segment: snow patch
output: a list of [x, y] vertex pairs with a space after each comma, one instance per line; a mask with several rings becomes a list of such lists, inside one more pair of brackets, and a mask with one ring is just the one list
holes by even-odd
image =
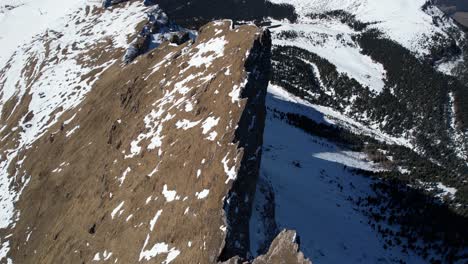
[[212, 131], [206, 139], [211, 140], [209, 141], [214, 141], [216, 138], [218, 134], [216, 131], [213, 131], [213, 133]]
[[128, 173], [131, 172], [131, 168], [129, 167], [123, 172], [122, 176], [117, 180], [120, 182], [120, 186], [122, 186], [122, 185], [125, 180]]
[[118, 214], [119, 217], [122, 213], [124, 211], [120, 209], [123, 207], [123, 206], [125, 202], [123, 200], [119, 205], [118, 204], [111, 213], [111, 218], [114, 219], [114, 217]]
[[147, 250], [145, 250], [147, 244], [149, 239], [149, 235], [148, 235], [144, 243], [143, 249], [140, 253], [139, 260], [140, 261], [144, 259], [147, 261], [151, 260], [151, 259], [160, 254], [167, 254], [167, 255], [166, 259], [161, 263], [164, 264], [168, 264], [172, 262], [180, 253], [180, 251], [173, 247], [170, 250], [168, 244], [164, 243], [156, 243], [151, 249]]
[[103, 253], [99, 253], [99, 252], [94, 255], [93, 260], [94, 261], [106, 261], [110, 259], [110, 257], [114, 254], [111, 252], [107, 252], [107, 251], [106, 249]]
[[150, 222], [150, 231], [153, 231], [154, 227], [154, 226], [156, 223], [158, 219], [161, 215], [163, 210], [158, 210], [154, 217], [153, 218]]
[[177, 121], [176, 125], [177, 129], [180, 129], [187, 130], [194, 127], [198, 125], [201, 121], [192, 121], [194, 122], [184, 119], [182, 120]]
[[229, 167], [229, 161], [231, 161], [227, 158], [229, 154], [229, 152], [222, 160], [223, 167], [225, 172], [227, 176], [227, 180], [225, 181], [226, 185], [230, 180], [234, 181], [237, 177], [236, 166]]
[[196, 195], [197, 199], [205, 199], [208, 195], [210, 191], [208, 189], [204, 189], [204, 190], [200, 192], [196, 192], [195, 197]]
[[205, 43], [201, 43], [195, 47], [199, 50], [194, 54], [192, 55], [190, 60], [187, 64], [191, 67], [200, 67], [203, 65], [208, 68], [212, 64], [214, 60], [223, 56], [224, 54], [224, 49], [227, 42], [223, 35], [222, 37], [214, 38]]
[[76, 126], [72, 129], [66, 133], [66, 137], [69, 137], [79, 129], [81, 127], [78, 125]]
[[163, 189], [162, 193], [164, 196], [166, 200], [166, 202], [171, 202], [177, 199], [177, 193], [174, 189], [174, 191], [168, 190], [166, 183], [163, 187]]
[[218, 125], [220, 118], [208, 117], [202, 124], [203, 134], [207, 134], [211, 129], [217, 125]]

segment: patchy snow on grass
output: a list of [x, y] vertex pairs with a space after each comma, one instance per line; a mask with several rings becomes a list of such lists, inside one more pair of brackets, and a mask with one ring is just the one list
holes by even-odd
[[113, 254], [112, 252], [107, 252], [107, 250], [105, 250], [105, 251], [101, 253], [99, 252], [94, 255], [93, 260], [94, 261], [106, 261], [110, 259]]
[[162, 193], [164, 196], [166, 200], [166, 202], [171, 202], [177, 199], [177, 193], [176, 191], [168, 190], [168, 188], [166, 184], [163, 186], [163, 190]]
[[204, 190], [200, 192], [196, 192], [195, 197], [196, 195], [197, 199], [205, 199], [208, 195], [210, 191], [208, 189], [204, 189]]
[[[128, 36], [135, 33], [134, 28], [144, 17], [144, 4], [135, 2], [130, 3], [124, 8], [116, 8], [97, 14], [85, 10], [88, 4], [92, 9], [101, 4], [83, 0], [73, 1], [43, 0], [45, 1], [22, 1], [21, 5], [0, 15], [0, 82], [1, 86], [0, 103], [1, 111], [8, 101], [18, 100], [10, 113], [14, 112], [25, 95], [32, 96], [28, 106], [23, 106], [34, 115], [26, 124], [18, 123], [17, 128], [20, 132], [19, 138], [15, 139], [11, 129], [6, 137], [17, 142], [14, 149], [10, 149], [1, 154], [4, 158], [0, 164], [0, 228], [5, 228], [15, 221], [14, 203], [18, 200], [22, 190], [27, 184], [29, 177], [18, 172], [22, 171], [19, 167], [15, 176], [9, 174], [8, 169], [21, 150], [27, 149], [53, 125], [57, 123], [61, 116], [81, 103], [102, 72], [116, 62], [111, 60], [101, 65], [95, 65], [95, 59], [85, 55], [96, 46], [111, 41], [113, 49], [125, 48], [128, 43]], [[5, 257], [6, 248], [2, 246], [5, 250], [0, 251], [0, 259]], [[15, 185], [22, 188], [10, 189], [15, 178]], [[68, 132], [65, 136], [70, 136], [77, 128]], [[97, 72], [91, 76], [86, 76], [93, 71]], [[0, 130], [7, 128], [3, 126]]]
[[158, 148], [160, 149], [162, 145], [162, 139], [165, 137], [162, 135], [163, 123], [173, 118], [175, 116], [172, 116], [168, 113], [165, 118], [161, 119], [160, 118], [162, 114], [163, 110], [162, 106], [160, 106], [159, 111], [153, 109], [144, 119], [145, 126], [147, 129], [147, 133], [141, 133], [136, 139], [131, 142], [130, 147], [130, 154], [125, 155], [125, 159], [132, 158], [139, 154], [143, 148], [139, 144], [144, 140], [150, 139], [150, 143], [147, 147], [147, 149], [152, 150]]
[[202, 123], [202, 129], [203, 129], [202, 133], [205, 134], [206, 134], [210, 131], [211, 131], [213, 127], [214, 127], [219, 124], [220, 118], [218, 117], [219, 118], [209, 117]]
[[193, 109], [193, 104], [191, 102], [187, 102], [185, 105], [185, 110], [186, 112], [190, 112], [193, 111], [194, 107]]
[[241, 98], [241, 89], [242, 89], [246, 86], [248, 79], [249, 78], [245, 78], [240, 84], [241, 85], [234, 85], [230, 93], [228, 94], [231, 98], [232, 103], [238, 103], [238, 106], [240, 106], [239, 102]]
[[[189, 111], [193, 110], [193, 106], [187, 95], [189, 92], [210, 79], [211, 75], [206, 76], [201, 72], [185, 76], [183, 73], [190, 67], [186, 67], [180, 72], [178, 76], [173, 76], [178, 80], [174, 80], [174, 87], [171, 89], [164, 90], [162, 98], [155, 101], [152, 105], [155, 108], [144, 119], [146, 129], [146, 133], [141, 133], [136, 139], [131, 142], [130, 147], [130, 154], [125, 155], [125, 158], [133, 158], [141, 152], [143, 148], [140, 144], [148, 139], [152, 142], [146, 148], [150, 150], [157, 149], [161, 152], [164, 136], [162, 133], [164, 123], [174, 118], [176, 115], [169, 112], [174, 109], [182, 111]], [[219, 51], [219, 43], [212, 39], [196, 46], [187, 47], [181, 56], [193, 56], [189, 58], [194, 59], [194, 56], [204, 56], [212, 58], [223, 55], [214, 51]], [[201, 121], [191, 121], [184, 119], [178, 120], [175, 124], [177, 128], [186, 130], [195, 127]], [[209, 118], [204, 122], [203, 129], [211, 129], [209, 126], [216, 125], [219, 119]], [[195, 55], [189, 51], [198, 50]], [[207, 51], [213, 51], [217, 56]], [[185, 85], [190, 82], [192, 83], [188, 86]], [[224, 51], [224, 43], [222, 46]], [[166, 83], [167, 87], [170, 84]], [[207, 52], [211, 54], [204, 54]]]
[[80, 125], [78, 125], [76, 126], [66, 133], [66, 137], [69, 137], [77, 131], [80, 127]]
[[155, 225], [157, 221], [161, 215], [163, 210], [158, 210], [153, 218], [152, 220], [151, 218], [150, 225], [150, 231], [153, 231]]
[[[0, 6], [7, 5], [16, 6], [16, 8], [0, 13], [0, 47], [3, 47], [0, 51], [0, 69], [4, 66], [6, 62], [21, 44], [29, 42], [34, 36], [43, 32], [53, 25], [65, 19], [66, 14], [70, 13], [75, 10], [85, 5], [86, 0], [68, 1], [66, 2], [58, 0], [31, 1], [21, 0], [3, 0]], [[17, 21], [23, 21], [20, 23]]]
[[213, 131], [213, 133], [212, 131], [206, 139], [211, 140], [209, 141], [214, 141], [216, 138], [218, 134], [216, 131]]
[[227, 42], [223, 35], [222, 37], [212, 38], [208, 42], [199, 44], [199, 45], [195, 47], [199, 50], [192, 55], [190, 60], [188, 63], [189, 67], [201, 67], [203, 64], [207, 69], [211, 65], [214, 60], [223, 56], [224, 54], [224, 49]]
[[125, 202], [126, 201], [122, 201], [120, 204], [115, 207], [111, 213], [111, 217], [113, 220], [116, 215], [119, 216], [122, 214], [123, 210], [121, 210]]
[[184, 119], [176, 122], [176, 126], [178, 130], [179, 129], [187, 130], [194, 127], [198, 125], [201, 121], [191, 121]]
[[118, 178], [118, 180], [120, 184], [119, 186], [122, 186], [123, 182], [125, 181], [126, 177], [128, 174], [129, 173], [131, 172], [131, 168], [129, 167], [123, 172], [122, 176]]
[[[140, 253], [139, 261], [143, 260], [144, 259], [148, 261], [155, 257], [156, 256], [162, 254], [167, 254], [166, 260], [163, 261], [162, 264], [168, 264], [172, 262], [180, 253], [180, 251], [175, 248], [173, 248], [169, 249], [169, 246], [165, 243], [156, 243], [151, 249], [147, 250], [142, 250]], [[145, 241], [145, 244], [143, 248], [145, 248], [148, 241], [149, 235]]]

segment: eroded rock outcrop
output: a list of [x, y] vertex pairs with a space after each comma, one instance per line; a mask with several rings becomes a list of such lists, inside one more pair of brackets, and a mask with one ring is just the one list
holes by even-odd
[[192, 39], [195, 39], [195, 34], [194, 32], [181, 27], [170, 21], [164, 11], [157, 5], [152, 5], [146, 12], [147, 19], [136, 38], [131, 43], [127, 49], [124, 58], [124, 62], [128, 64], [133, 61], [136, 57], [156, 48], [164, 42], [168, 41], [176, 45], [180, 45]]
[[307, 259], [304, 256], [299, 250], [299, 245], [297, 241], [297, 236], [295, 232], [288, 230], [284, 230], [278, 235], [272, 243], [270, 248], [267, 254], [258, 257], [251, 263], [254, 264], [285, 263], [311, 264], [311, 262]]
[[237, 256], [230, 259], [221, 263], [222, 264], [312, 264], [311, 261], [304, 257], [303, 253], [299, 251], [299, 244], [297, 235], [295, 231], [289, 230], [282, 230], [272, 242], [268, 251], [268, 252], [250, 261], [244, 261], [239, 257]]
[[243, 151], [243, 155], [238, 172], [238, 176], [225, 201], [224, 207], [227, 219], [227, 239], [220, 260], [226, 260], [234, 256], [242, 256], [246, 259], [250, 250], [249, 227], [249, 222], [251, 215], [252, 204], [258, 178], [260, 165], [265, 117], [265, 105], [266, 89], [257, 89], [268, 84], [271, 64], [270, 59], [271, 38], [269, 32], [265, 31], [262, 36], [255, 41], [246, 61], [245, 68], [248, 74], [246, 80], [244, 80], [245, 87], [242, 91], [242, 96], [247, 98], [246, 105], [246, 109], [242, 114], [238, 127], [235, 134], [235, 140]]

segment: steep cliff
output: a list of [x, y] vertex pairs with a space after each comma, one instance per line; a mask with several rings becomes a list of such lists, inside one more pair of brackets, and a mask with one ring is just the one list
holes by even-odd
[[[250, 211], [259, 171], [265, 114], [265, 97], [270, 71], [270, 56], [271, 40], [268, 32], [249, 25], [234, 28], [230, 20], [213, 22], [201, 28], [196, 39], [182, 44], [165, 41], [157, 48], [138, 57], [128, 65], [123, 64], [125, 49], [145, 22], [145, 6], [134, 1], [108, 10], [88, 6], [70, 17], [70, 23], [82, 28], [64, 31], [50, 31], [10, 62], [2, 71], [2, 90], [12, 89], [13, 93], [2, 105], [2, 159], [3, 201], [10, 211], [2, 214], [4, 222], [0, 231], [2, 261], [18, 263], [88, 263], [92, 261], [115, 263], [212, 263], [238, 255], [243, 259], [248, 258]], [[93, 44], [65, 42], [68, 34], [79, 33], [85, 38], [99, 28], [108, 31], [110, 27], [116, 28], [111, 36], [100, 35]], [[12, 68], [22, 65], [17, 60], [21, 54], [26, 61], [16, 84], [10, 81]], [[65, 64], [72, 62], [87, 68], [72, 75]], [[112, 37], [121, 34], [120, 30], [127, 31], [119, 45]], [[47, 52], [31, 52], [35, 46], [42, 46]], [[118, 17], [126, 22], [115, 26], [112, 20]], [[123, 12], [130, 16], [121, 18]]]

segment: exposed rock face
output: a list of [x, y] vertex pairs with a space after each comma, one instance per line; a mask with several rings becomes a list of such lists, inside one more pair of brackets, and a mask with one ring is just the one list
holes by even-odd
[[[16, 205], [20, 214], [14, 225], [2, 231], [2, 240], [12, 245], [7, 256], [16, 263], [86, 263], [96, 260], [125, 263], [147, 262], [156, 263], [212, 263], [217, 261], [223, 248], [231, 249], [228, 232], [248, 242], [248, 221], [251, 197], [255, 189], [260, 159], [265, 108], [264, 103], [269, 71], [270, 36], [254, 26], [243, 26], [233, 29], [230, 21], [213, 22], [202, 28], [196, 42], [179, 45], [164, 43], [157, 49], [123, 67], [117, 63], [104, 70], [82, 103], [64, 114], [39, 138], [21, 153], [21, 164], [16, 164], [30, 179]], [[229, 200], [238, 203], [240, 219], [234, 219], [237, 213], [227, 206]], [[241, 202], [233, 198], [235, 192], [243, 197]], [[229, 224], [243, 224], [235, 227], [225, 226]]]
[[267, 254], [258, 257], [251, 263], [255, 264], [284, 263], [284, 264], [289, 263], [308, 264], [312, 263], [307, 259], [304, 256], [299, 250], [299, 246], [296, 240], [297, 238], [295, 231], [285, 230], [278, 235], [272, 243], [270, 248]]
[[264, 85], [268, 85], [270, 69], [270, 54], [271, 40], [269, 32], [267, 30], [257, 42], [256, 40], [245, 64], [248, 76], [244, 90], [242, 92], [243, 97], [248, 98], [246, 108], [247, 110], [243, 112], [235, 137], [244, 153], [239, 170], [239, 175], [225, 202], [225, 208], [227, 216], [228, 236], [226, 240], [226, 244], [220, 260], [225, 260], [237, 255], [246, 257], [250, 249], [249, 228], [249, 222], [251, 215], [252, 203], [259, 172], [262, 145], [257, 142], [262, 142], [265, 116], [265, 105], [266, 89], [258, 89], [258, 84]]
[[124, 58], [124, 63], [130, 63], [138, 56], [147, 52], [157, 47], [161, 44], [166, 41], [179, 45], [185, 43], [185, 42], [195, 38], [195, 35], [191, 32], [169, 21], [168, 17], [158, 5], [155, 5], [150, 7], [146, 13], [147, 19], [140, 32], [127, 49]]
[[243, 262], [238, 256], [234, 257], [229, 260], [221, 263], [224, 264], [280, 264], [312, 264], [311, 261], [304, 257], [303, 253], [299, 251], [299, 244], [297, 240], [297, 236], [295, 231], [288, 230], [284, 230], [278, 234], [271, 244], [269, 251], [265, 254], [259, 256], [253, 260], [248, 262]]

